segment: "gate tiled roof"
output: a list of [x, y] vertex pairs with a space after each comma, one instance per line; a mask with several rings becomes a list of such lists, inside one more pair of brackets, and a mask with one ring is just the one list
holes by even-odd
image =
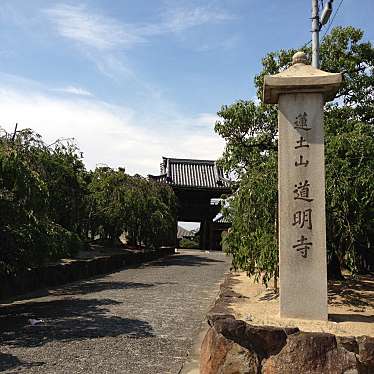
[[216, 161], [208, 160], [199, 160], [185, 159], [169, 158], [163, 157], [163, 161], [161, 164], [161, 176], [149, 176], [152, 178], [160, 181], [164, 181], [174, 186], [193, 188], [214, 189], [228, 190], [231, 186], [230, 181], [225, 178], [223, 172], [222, 168], [217, 165]]

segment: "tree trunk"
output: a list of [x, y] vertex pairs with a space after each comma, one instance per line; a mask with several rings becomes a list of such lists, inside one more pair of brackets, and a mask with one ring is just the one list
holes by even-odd
[[334, 251], [333, 253], [328, 264], [328, 279], [333, 280], [344, 280], [344, 276], [342, 274], [341, 269], [341, 265], [338, 257]]

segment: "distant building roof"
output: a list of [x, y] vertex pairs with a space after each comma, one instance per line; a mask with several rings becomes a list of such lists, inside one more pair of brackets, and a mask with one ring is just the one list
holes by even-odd
[[159, 181], [163, 181], [173, 186], [208, 189], [219, 189], [226, 190], [231, 188], [231, 182], [224, 177], [223, 170], [217, 165], [216, 161], [208, 160], [199, 160], [185, 159], [169, 158], [163, 157], [163, 161], [161, 164], [161, 176], [148, 176], [151, 178]]
[[225, 217], [221, 214], [220, 216], [214, 218], [213, 221], [214, 223], [227, 224], [231, 224], [231, 223], [227, 217]]
[[177, 238], [180, 239], [184, 237], [193, 237], [194, 235], [194, 233], [193, 232], [186, 229], [178, 225], [177, 232]]

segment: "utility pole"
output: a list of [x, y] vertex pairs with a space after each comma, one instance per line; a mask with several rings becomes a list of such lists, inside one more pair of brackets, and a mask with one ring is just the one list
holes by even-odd
[[319, 13], [318, 0], [312, 0], [312, 66], [316, 68], [320, 68], [320, 61], [319, 40], [320, 22], [319, 17]]
[[323, 26], [327, 24], [333, 11], [332, 6], [334, 0], [327, 0], [323, 9], [321, 17], [319, 15], [319, 11], [318, 0], [312, 0], [312, 66], [319, 69], [320, 67], [320, 55], [319, 36], [319, 32]]

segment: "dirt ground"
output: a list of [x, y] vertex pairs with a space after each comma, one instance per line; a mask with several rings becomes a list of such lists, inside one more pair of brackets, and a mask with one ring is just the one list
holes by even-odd
[[333, 281], [329, 282], [328, 290], [329, 306], [328, 304], [329, 319], [327, 322], [319, 321], [310, 321], [294, 319], [279, 319], [279, 296], [274, 290], [254, 282], [253, 279], [247, 277], [245, 273], [234, 273], [232, 283], [233, 291], [243, 296], [235, 300], [230, 306], [236, 318], [257, 325], [264, 325], [296, 327], [303, 331], [327, 332], [342, 336], [359, 336], [363, 335], [374, 336], [374, 276], [360, 276], [356, 277], [346, 276], [345, 281]]

